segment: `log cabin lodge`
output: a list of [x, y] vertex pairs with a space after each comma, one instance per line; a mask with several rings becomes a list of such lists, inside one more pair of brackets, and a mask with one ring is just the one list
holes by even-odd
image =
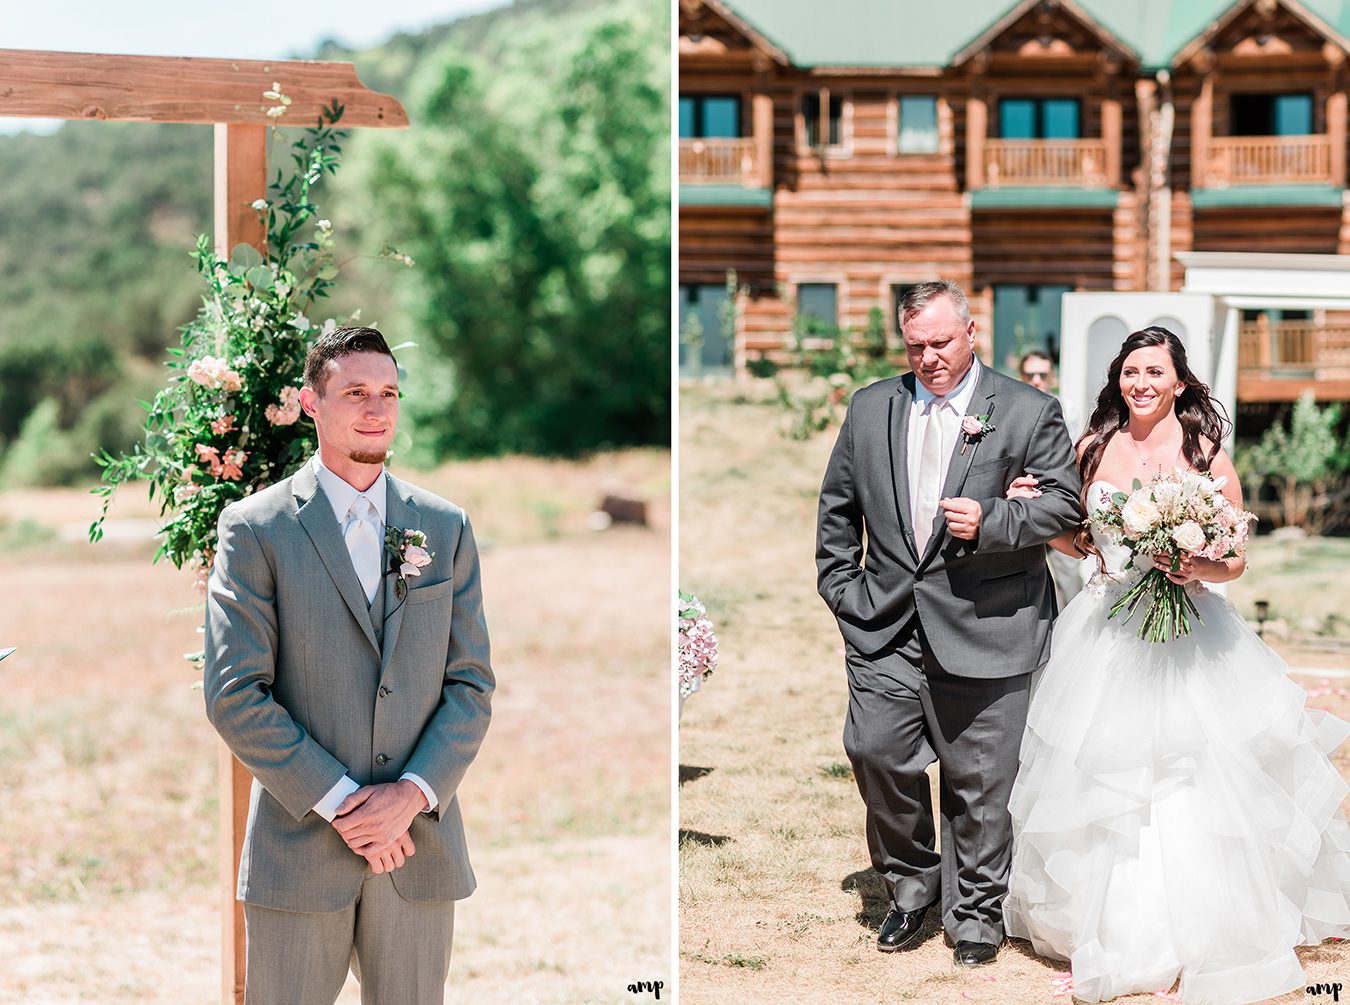
[[[802, 0], [679, 0], [679, 323], [702, 334], [679, 350], [682, 374], [741, 373], [761, 358], [784, 363], [801, 321], [860, 334], [880, 313], [892, 351], [897, 350], [896, 303], [908, 286], [939, 276], [966, 288], [979, 329], [979, 355], [1009, 373], [1022, 352], [1039, 347], [1059, 357], [1061, 295], [1068, 291], [1178, 291], [1185, 277], [1177, 252], [1218, 251], [1350, 255], [1350, 206], [1346, 201], [1350, 3], [1339, 0]], [[1313, 387], [1319, 399], [1350, 400], [1350, 310], [1244, 309], [1239, 327], [1237, 402], [1265, 412]]]

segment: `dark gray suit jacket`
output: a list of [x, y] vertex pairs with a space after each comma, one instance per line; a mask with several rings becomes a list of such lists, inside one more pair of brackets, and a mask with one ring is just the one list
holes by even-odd
[[410, 827], [416, 852], [391, 878], [408, 900], [451, 900], [467, 897], [474, 887], [456, 792], [487, 731], [494, 680], [481, 598], [478, 555], [467, 518], [461, 508], [389, 476], [386, 524], [424, 532], [435, 558], [410, 585], [401, 604], [394, 595], [395, 576], [385, 577], [383, 647], [378, 643], [364, 595], [332, 509], [309, 463], [292, 477], [225, 508], [219, 522], [219, 545], [207, 595], [204, 689], [207, 715], [227, 744], [255, 777], [240, 867], [238, 896], [249, 903], [286, 911], [333, 911], [354, 902], [368, 863], [348, 849], [335, 828], [311, 809], [346, 772], [359, 784], [394, 782], [407, 770], [425, 779], [439, 797], [434, 812], [417, 816]]
[[[1079, 483], [1072, 447], [1057, 399], [983, 366], [967, 414], [988, 416], [993, 429], [961, 451], [964, 434], [955, 445], [941, 496], [974, 498], [982, 505], [981, 529], [975, 542], [952, 538], [939, 507], [927, 547], [919, 555], [912, 528], [906, 444], [915, 383], [913, 373], [876, 382], [854, 394], [828, 466], [820, 494], [817, 547], [818, 590], [837, 618], [844, 640], [866, 656], [883, 650], [916, 613], [933, 651], [948, 674], [984, 678], [1015, 676], [1035, 669], [1048, 659], [1050, 627], [1057, 610], [1045, 559], [1045, 542], [1079, 524]], [[1039, 478], [1040, 498], [1006, 500], [1004, 493], [1012, 480], [1025, 472]]]

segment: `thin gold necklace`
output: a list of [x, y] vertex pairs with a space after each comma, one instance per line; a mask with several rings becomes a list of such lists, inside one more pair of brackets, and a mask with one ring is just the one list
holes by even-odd
[[1127, 441], [1146, 468], [1149, 466], [1153, 457], [1154, 457], [1177, 438], [1181, 430], [1179, 429], [1175, 432], [1162, 444], [1146, 455], [1140, 450], [1137, 444], [1130, 435], [1127, 427], [1125, 431]]

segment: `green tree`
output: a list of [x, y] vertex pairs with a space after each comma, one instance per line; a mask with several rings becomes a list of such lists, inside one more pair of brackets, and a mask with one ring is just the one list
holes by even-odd
[[1341, 407], [1333, 404], [1320, 409], [1310, 389], [1295, 402], [1287, 429], [1281, 422], [1273, 425], [1255, 447], [1249, 449], [1242, 465], [1244, 471], [1259, 482], [1271, 479], [1279, 492], [1282, 503], [1282, 523], [1287, 526], [1300, 526], [1314, 533], [1321, 532], [1328, 499], [1327, 490], [1332, 481], [1350, 467], [1350, 456], [1337, 433], [1341, 417]]
[[668, 442], [670, 246], [667, 73], [668, 42], [655, 23], [598, 18], [576, 43], [547, 30], [521, 38], [516, 55], [492, 71], [456, 50], [441, 53], [411, 108], [420, 129], [410, 142], [379, 142], [368, 171], [370, 202], [365, 214], [385, 221], [389, 236], [416, 259], [418, 338], [435, 351], [410, 368], [410, 410], [421, 454], [539, 453], [572, 454], [610, 445]]

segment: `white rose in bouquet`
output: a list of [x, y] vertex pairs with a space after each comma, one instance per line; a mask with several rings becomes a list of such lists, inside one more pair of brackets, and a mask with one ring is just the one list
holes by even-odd
[[1191, 553], [1198, 553], [1206, 544], [1204, 529], [1197, 523], [1193, 521], [1187, 521], [1175, 528], [1171, 535], [1174, 542], [1184, 551]]
[[1142, 490], [1131, 495], [1122, 508], [1122, 520], [1124, 529], [1129, 536], [1137, 537], [1146, 533], [1156, 525], [1160, 518], [1159, 510], [1152, 500], [1147, 490]]

